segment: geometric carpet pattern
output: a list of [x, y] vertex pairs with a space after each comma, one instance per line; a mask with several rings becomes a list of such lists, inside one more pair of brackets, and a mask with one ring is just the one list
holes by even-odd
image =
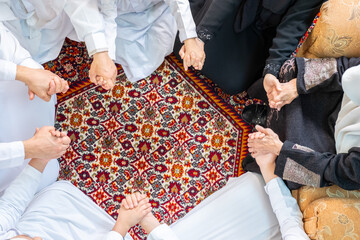
[[[181, 218], [210, 194], [224, 186], [229, 177], [242, 175], [240, 163], [247, 153], [246, 140], [251, 128], [239, 117], [243, 107], [253, 101], [242, 95], [232, 97], [225, 94], [209, 80], [194, 71], [185, 72], [180, 62], [172, 55], [166, 58], [163, 64], [149, 77], [134, 83], [128, 82], [121, 67], [117, 65], [118, 73], [115, 87], [111, 90], [107, 91], [89, 82], [88, 73], [91, 61], [87, 54], [85, 45], [67, 39], [58, 58], [45, 64], [45, 68], [55, 72], [70, 83], [70, 89], [67, 93], [58, 95], [56, 126], [57, 130], [66, 131], [72, 142], [68, 150], [59, 160], [61, 166], [60, 179], [70, 181], [112, 216], [116, 219], [117, 215], [116, 211], [125, 195], [135, 191], [140, 191], [147, 194], [153, 207], [153, 212], [160, 221], [170, 224]], [[135, 239], [145, 239], [144, 234], [139, 226], [135, 226], [130, 232]]]

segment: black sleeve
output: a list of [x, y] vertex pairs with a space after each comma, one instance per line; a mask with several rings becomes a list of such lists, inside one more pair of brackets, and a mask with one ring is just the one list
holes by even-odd
[[268, 73], [272, 74], [277, 77], [280, 69], [282, 65], [290, 56], [293, 51], [295, 51], [298, 44], [302, 36], [304, 35], [311, 24], [314, 18], [319, 11], [322, 4], [325, 0], [297, 0], [290, 8], [285, 15], [282, 20], [277, 29], [276, 37], [273, 40], [272, 46], [269, 51], [269, 56], [266, 62], [263, 74], [264, 76]]
[[335, 184], [347, 190], [360, 189], [360, 148], [356, 147], [350, 149], [348, 153], [337, 154], [316, 152], [309, 148], [285, 141], [280, 153], [276, 161], [276, 165], [275, 174], [287, 181], [287, 183], [290, 189], [295, 189], [303, 185], [318, 187], [323, 187], [331, 184]]
[[195, 21], [197, 24], [197, 33], [199, 38], [205, 43], [213, 38], [222, 26], [224, 21], [229, 14], [233, 14], [233, 12], [238, 10], [243, 0], [214, 0], [209, 3], [205, 3], [205, 6], [196, 14], [201, 16], [200, 20], [197, 19], [198, 16], [194, 16]]
[[316, 92], [328, 92], [343, 91], [342, 88], [341, 80], [344, 73], [347, 69], [360, 64], [360, 58], [350, 58], [342, 57], [337, 59], [333, 58], [312, 59], [300, 58], [296, 58], [296, 66], [298, 71], [297, 76], [297, 89], [299, 94], [306, 94]]

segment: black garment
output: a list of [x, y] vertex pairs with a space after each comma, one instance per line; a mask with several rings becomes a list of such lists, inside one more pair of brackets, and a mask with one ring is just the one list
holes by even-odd
[[[360, 170], [358, 161], [360, 158], [360, 149], [354, 149], [348, 154], [336, 154], [334, 134], [334, 128], [341, 105], [343, 93], [341, 82], [342, 76], [346, 69], [360, 64], [360, 58], [347, 58], [343, 57], [338, 59], [311, 59], [297, 58], [285, 63], [280, 74], [281, 80], [288, 81], [297, 76], [297, 88], [299, 95], [292, 103], [283, 107], [279, 113], [275, 112], [268, 123], [268, 127], [274, 130], [279, 136], [280, 140], [284, 142], [283, 147], [277, 159], [275, 174], [287, 181], [287, 184], [290, 189], [296, 189], [303, 185], [312, 185], [318, 187], [326, 186], [332, 183], [336, 184], [346, 189], [353, 189], [360, 188]], [[287, 73], [287, 77], [283, 78], [283, 73]], [[291, 75], [290, 73], [296, 73], [295, 66], [298, 74]]]
[[[206, 59], [202, 72], [229, 94], [235, 94], [245, 90], [256, 80], [262, 76], [265, 64], [265, 61], [268, 57], [267, 66], [264, 73], [270, 72], [276, 75], [281, 65], [290, 55], [295, 50], [300, 39], [304, 34], [315, 16], [324, 0], [211, 0], [189, 0], [196, 26], [199, 38], [205, 42]], [[178, 54], [182, 44], [177, 40], [174, 50], [175, 54]], [[269, 49], [273, 42], [275, 35], [274, 44], [269, 58]], [[276, 34], [278, 24], [280, 29], [280, 34]]]

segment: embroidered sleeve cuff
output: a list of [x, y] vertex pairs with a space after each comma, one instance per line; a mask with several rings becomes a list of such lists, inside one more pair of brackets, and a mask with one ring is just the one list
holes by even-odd
[[84, 41], [85, 39], [86, 46], [90, 57], [91, 56], [95, 54], [95, 53], [107, 51], [109, 50], [105, 36], [105, 34], [101, 32], [97, 32], [99, 33], [91, 33], [85, 36]]
[[265, 76], [267, 74], [271, 74], [278, 78], [279, 77], [279, 73], [281, 68], [281, 64], [277, 63], [267, 63], [265, 66], [264, 70], [263, 71], [263, 76]]
[[109, 232], [106, 236], [105, 240], [122, 240], [124, 239], [121, 234], [115, 231], [110, 231], [112, 232]]
[[204, 42], [205, 43], [206, 43], [211, 40], [214, 36], [215, 35], [208, 30], [209, 29], [203, 28], [198, 28], [197, 30], [198, 38]]
[[299, 58], [301, 59], [297, 59], [298, 73], [298, 82], [303, 85], [298, 85], [300, 91], [297, 92], [300, 94], [309, 92], [313, 88], [321, 84], [327, 80], [331, 78], [331, 76], [337, 73], [337, 62], [335, 58], [308, 59], [304, 58]]
[[274, 173], [281, 178], [283, 178], [284, 171], [287, 157], [286, 152], [287, 151], [292, 149], [292, 148], [295, 144], [289, 141], [285, 141], [283, 144], [282, 149], [281, 147], [280, 153], [276, 160], [275, 172]]
[[17, 65], [15, 63], [8, 61], [0, 59], [0, 72], [2, 76], [1, 75], [0, 81], [10, 81], [15, 80], [16, 76]]

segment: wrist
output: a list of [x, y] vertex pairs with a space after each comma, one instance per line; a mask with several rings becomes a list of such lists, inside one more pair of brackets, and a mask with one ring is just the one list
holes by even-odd
[[25, 83], [26, 84], [28, 84], [28, 76], [30, 75], [30, 71], [31, 69], [27, 67], [19, 65], [17, 65], [16, 70], [16, 80], [18, 80]]
[[93, 59], [101, 58], [105, 57], [109, 57], [108, 52], [109, 51], [99, 51], [101, 52], [97, 52], [93, 55]]
[[37, 170], [42, 173], [44, 170], [49, 160], [44, 159], [40, 159], [34, 158], [30, 160], [29, 165], [36, 169]]
[[23, 141], [24, 149], [24, 155], [25, 159], [33, 158], [36, 157], [34, 152], [35, 146], [33, 138], [30, 138], [30, 139]]
[[125, 236], [131, 227], [127, 223], [122, 221], [123, 220], [118, 219], [115, 224], [112, 230], [117, 232], [124, 237], [125, 237]]

